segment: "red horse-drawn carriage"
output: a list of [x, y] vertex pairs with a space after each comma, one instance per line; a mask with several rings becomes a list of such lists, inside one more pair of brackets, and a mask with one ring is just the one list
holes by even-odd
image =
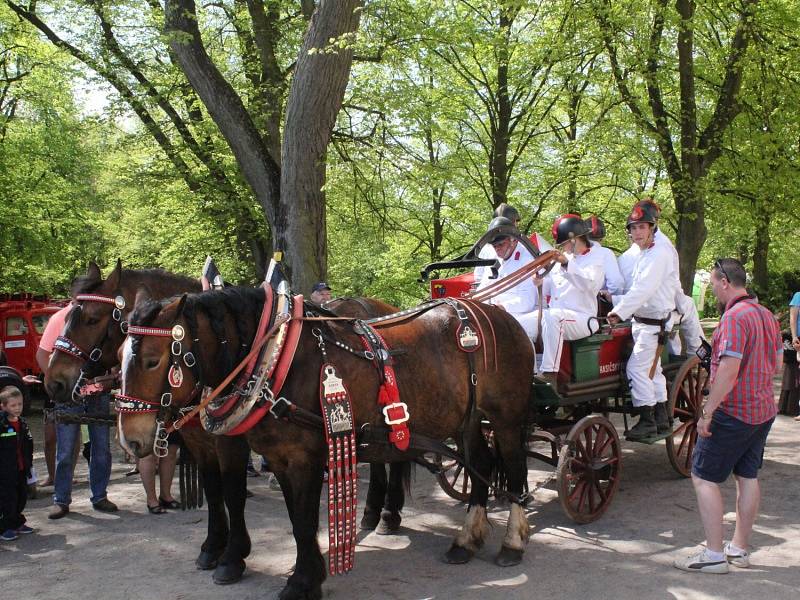
[[[529, 416], [528, 439], [528, 455], [554, 467], [560, 503], [565, 513], [576, 522], [587, 523], [599, 518], [608, 508], [619, 486], [621, 471], [621, 443], [616, 427], [609, 418], [610, 413], [622, 413], [626, 431], [629, 416], [636, 412], [631, 402], [625, 366], [633, 344], [630, 321], [610, 326], [599, 316], [601, 326], [598, 332], [584, 339], [565, 342], [556, 385], [534, 382]], [[638, 441], [649, 445], [665, 439], [668, 458], [674, 469], [683, 476], [690, 476], [692, 453], [696, 439], [696, 421], [699, 415], [702, 393], [708, 378], [707, 367], [695, 356], [676, 356], [669, 354], [667, 344], [662, 355], [662, 368], [668, 383], [668, 412], [671, 416], [671, 431]], [[468, 499], [470, 486], [469, 474], [458, 461], [443, 459], [439, 482], [446, 493], [459, 500]], [[474, 289], [472, 272], [449, 278], [430, 280], [432, 298], [470, 296]], [[481, 245], [479, 241], [470, 253], [454, 261], [429, 265], [423, 273], [423, 279], [435, 269], [480, 266], [491, 266], [492, 261], [476, 259]], [[490, 426], [487, 422], [485, 434], [491, 438]], [[527, 238], [518, 237], [519, 243], [527, 243]], [[526, 244], [533, 255], [539, 254]]]

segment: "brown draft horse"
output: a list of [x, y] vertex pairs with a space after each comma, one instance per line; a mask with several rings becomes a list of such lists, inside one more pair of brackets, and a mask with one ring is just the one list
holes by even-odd
[[[197, 280], [156, 269], [142, 270], [122, 269], [120, 261], [104, 281], [97, 264], [90, 263], [87, 273], [73, 282], [71, 293], [76, 307], [71, 313], [62, 336], [68, 339], [80, 350], [76, 353], [54, 352], [45, 374], [45, 383], [48, 394], [58, 403], [74, 402], [76, 385], [83, 378], [88, 379], [110, 370], [119, 364], [118, 351], [125, 337], [121, 327], [132, 311], [137, 291], [145, 288], [152, 297], [163, 298], [186, 292], [200, 292], [201, 286]], [[246, 458], [249, 448], [243, 440], [232, 438], [221, 439], [211, 435], [198, 426], [182, 428], [182, 439], [198, 463], [208, 507], [208, 525], [207, 534], [195, 563], [200, 570], [215, 569], [213, 577], [217, 583], [231, 583], [239, 580], [244, 569], [244, 560], [250, 553], [250, 541], [244, 520], [244, 507], [246, 492]], [[115, 316], [116, 305], [106, 302], [89, 300], [77, 301], [77, 296], [88, 295], [113, 299], [120, 295], [125, 301]], [[85, 360], [87, 355], [93, 355], [97, 360]]]
[[[474, 355], [476, 392], [474, 410], [469, 410], [470, 369], [468, 355], [457, 348], [456, 335], [460, 322], [452, 306], [441, 304], [379, 331], [396, 355], [394, 368], [401, 395], [409, 410], [412, 447], [404, 453], [381, 446], [375, 452], [360, 450], [362, 461], [411, 460], [424, 452], [414, 447], [415, 435], [441, 440], [462, 438], [472, 467], [481, 476], [474, 478], [466, 521], [445, 557], [451, 563], [467, 562], [484, 541], [489, 529], [486, 513], [492, 458], [481, 431], [481, 419], [492, 422], [496, 450], [503, 462], [507, 488], [514, 499], [521, 500], [526, 476], [526, 460], [523, 437], [533, 372], [533, 351], [520, 325], [501, 308], [473, 304], [478, 327], [485, 332], [482, 350]], [[267, 458], [281, 484], [297, 547], [296, 567], [279, 596], [283, 599], [320, 599], [326, 570], [317, 539], [323, 466], [328, 452], [322, 430], [266, 416], [245, 434], [250, 447]], [[142, 326], [169, 329], [180, 324], [188, 333], [183, 344], [201, 363], [202, 385], [220, 384], [233, 366], [225, 356], [226, 348], [250, 343], [266, 295], [262, 289], [232, 289], [188, 295], [177, 300], [156, 302], [139, 299], [130, 323]], [[320, 415], [319, 376], [323, 361], [315, 328], [325, 337], [359, 349], [361, 341], [348, 321], [306, 322], [281, 395], [306, 411]], [[171, 357], [171, 339], [165, 337], [130, 335], [123, 347], [122, 370], [123, 394], [156, 403], [165, 387]], [[326, 345], [328, 361], [333, 364], [349, 389], [356, 423], [380, 426], [384, 420], [376, 401], [380, 380], [373, 364], [331, 343]], [[142, 457], [153, 450], [157, 421], [152, 413], [120, 415], [120, 430], [129, 449]], [[520, 563], [528, 535], [528, 524], [521, 506], [513, 501], [503, 545], [495, 561], [502, 566]], [[196, 383], [191, 376], [184, 376], [182, 383], [172, 391], [172, 406], [187, 406]]]

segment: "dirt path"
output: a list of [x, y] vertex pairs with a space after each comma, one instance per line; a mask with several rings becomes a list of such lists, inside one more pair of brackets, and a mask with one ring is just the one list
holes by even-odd
[[[496, 506], [489, 513], [495, 525], [487, 546], [466, 566], [448, 566], [440, 560], [462, 520], [465, 508], [442, 493], [432, 476], [418, 468], [411, 498], [407, 504], [400, 536], [360, 535], [355, 570], [347, 576], [329, 578], [324, 586], [325, 598], [355, 599], [490, 598], [514, 599], [543, 598], [691, 599], [760, 598], [796, 600], [800, 595], [800, 500], [799, 422], [779, 416], [768, 443], [762, 479], [764, 498], [754, 537], [753, 568], [721, 576], [686, 574], [673, 569], [671, 563], [681, 550], [704, 540], [691, 484], [672, 472], [662, 442], [652, 447], [623, 443], [624, 463], [621, 487], [608, 513], [595, 523], [578, 527], [564, 516], [553, 489], [539, 489], [527, 512], [533, 533], [522, 565], [502, 570], [491, 562], [503, 538], [506, 510]], [[193, 562], [205, 533], [206, 510], [152, 516], [146, 513], [143, 491], [138, 477], [126, 479], [118, 448], [108, 496], [120, 506], [120, 513], [109, 515], [92, 511], [87, 483], [76, 485], [71, 513], [61, 521], [47, 521], [50, 496], [31, 501], [26, 514], [37, 533], [12, 542], [0, 542], [0, 575], [2, 598], [59, 600], [86, 597], [102, 599], [236, 600], [272, 598], [281, 589], [294, 562], [294, 545], [282, 495], [268, 489], [264, 476], [248, 480], [255, 497], [248, 501], [247, 516], [254, 547], [243, 582], [227, 587], [212, 585], [209, 573], [195, 570]], [[540, 463], [531, 462], [531, 484], [548, 478]], [[725, 484], [726, 509], [733, 510], [734, 487]], [[360, 508], [366, 491], [367, 469], [362, 467]], [[734, 513], [726, 514], [726, 536], [732, 535]], [[85, 483], [86, 466], [82, 460], [77, 478]], [[39, 473], [45, 472], [40, 451], [35, 462]], [[319, 539], [324, 546], [328, 537], [323, 529]]]

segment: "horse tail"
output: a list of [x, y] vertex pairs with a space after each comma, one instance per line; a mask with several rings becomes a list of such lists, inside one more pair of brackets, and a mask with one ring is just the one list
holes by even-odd
[[408, 461], [406, 462], [400, 463], [401, 472], [401, 476], [402, 486], [407, 496], [410, 496], [411, 492], [411, 476], [413, 467], [415, 463]]

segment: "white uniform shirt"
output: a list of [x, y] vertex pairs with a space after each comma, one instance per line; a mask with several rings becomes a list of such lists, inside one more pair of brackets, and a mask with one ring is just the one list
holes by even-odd
[[605, 280], [603, 286], [606, 289], [613, 295], [624, 293], [625, 287], [625, 281], [622, 275], [615, 255], [612, 250], [601, 245], [600, 242], [592, 241], [592, 250], [598, 252], [603, 259], [604, 277]]
[[[501, 305], [511, 314], [520, 314], [532, 312], [536, 307], [538, 296], [537, 289], [533, 282], [532, 275], [525, 278], [514, 287], [490, 299], [487, 303]], [[529, 251], [522, 244], [517, 243], [509, 258], [505, 260], [500, 259], [501, 265], [496, 279], [490, 279], [491, 269], [486, 267], [477, 290], [483, 289], [506, 277], [534, 260]]]
[[[672, 266], [670, 284], [676, 295], [683, 295], [683, 291], [680, 283], [679, 274], [679, 259], [677, 251], [671, 240], [659, 229], [654, 236], [654, 243], [658, 246], [663, 246], [668, 253]], [[631, 286], [633, 281], [633, 274], [640, 251], [639, 246], [633, 243], [630, 248], [619, 257], [618, 261], [619, 269], [622, 275], [624, 282], [624, 292], [617, 293], [627, 293]]]
[[614, 296], [614, 312], [623, 320], [629, 319], [635, 314], [642, 317], [656, 319], [664, 319], [675, 307], [675, 291], [672, 283], [674, 279], [674, 265], [669, 248], [665, 243], [655, 243], [643, 251], [639, 251], [631, 278], [630, 288], [624, 296]]
[[579, 255], [567, 254], [568, 262], [567, 266], [557, 263], [545, 279], [543, 283], [543, 294], [550, 297], [548, 307], [566, 309], [594, 316], [598, 313], [597, 296], [604, 283], [604, 255], [597, 250], [602, 248], [594, 245], [584, 254]]
[[[492, 245], [488, 243], [482, 247], [478, 257], [482, 259], [496, 259], [497, 255]], [[491, 267], [477, 266], [474, 270], [474, 282], [480, 283], [486, 273], [491, 273]]]

